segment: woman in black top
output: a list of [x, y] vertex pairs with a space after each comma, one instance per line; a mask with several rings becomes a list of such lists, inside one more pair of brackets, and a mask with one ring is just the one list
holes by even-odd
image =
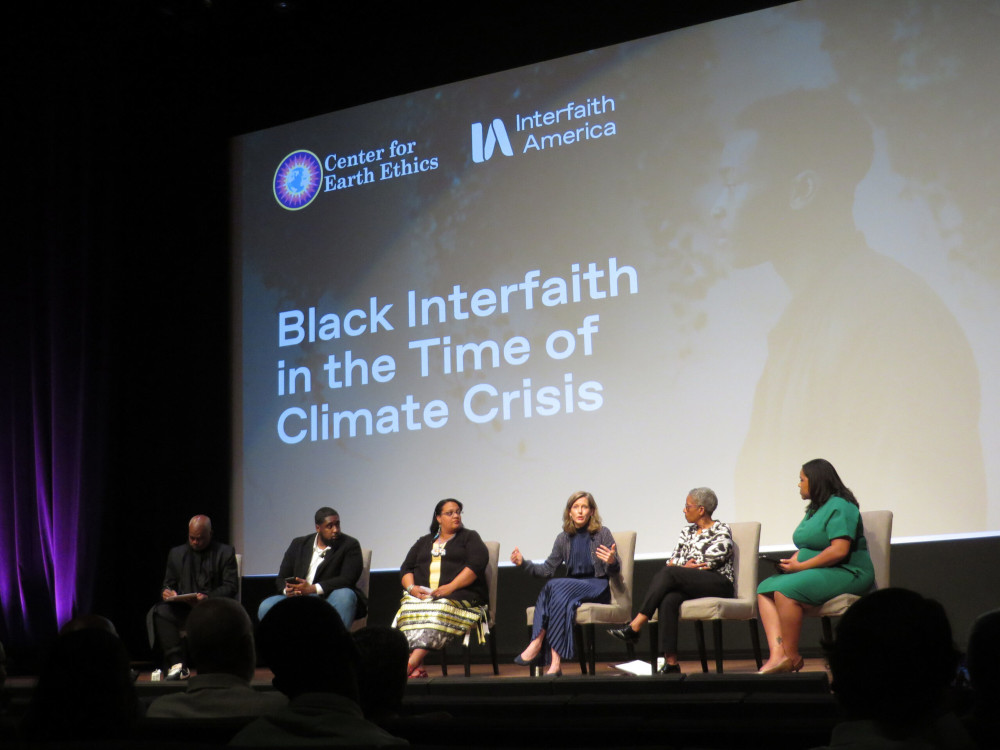
[[486, 603], [488, 599], [485, 576], [489, 553], [478, 533], [462, 526], [462, 503], [454, 499], [445, 499], [436, 504], [429, 535], [422, 536], [410, 549], [400, 569], [401, 583], [405, 590], [400, 608], [393, 623], [407, 638], [411, 652], [408, 664], [409, 677], [427, 677], [422, 665], [428, 651], [441, 649], [449, 642], [463, 636], [466, 641], [474, 628], [481, 643], [485, 641], [483, 627], [486, 621]]

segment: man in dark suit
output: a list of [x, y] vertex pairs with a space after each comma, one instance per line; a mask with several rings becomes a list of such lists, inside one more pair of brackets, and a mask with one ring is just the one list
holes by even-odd
[[161, 591], [161, 601], [152, 607], [147, 616], [147, 625], [151, 648], [162, 650], [164, 667], [167, 671], [167, 679], [185, 679], [189, 673], [185, 663], [181, 632], [193, 607], [209, 597], [236, 598], [238, 591], [238, 572], [235, 551], [232, 546], [213, 540], [211, 520], [207, 516], [197, 515], [188, 522], [188, 543], [172, 548], [168, 554], [165, 577]]
[[257, 619], [262, 620], [271, 607], [286, 597], [315, 595], [335, 608], [348, 630], [356, 616], [363, 617], [367, 610], [367, 603], [363, 593], [356, 588], [363, 569], [361, 547], [357, 540], [341, 532], [340, 517], [337, 511], [329, 507], [321, 507], [315, 514], [315, 533], [293, 539], [286, 552], [279, 570], [277, 586], [282, 593], [268, 598], [260, 603]]

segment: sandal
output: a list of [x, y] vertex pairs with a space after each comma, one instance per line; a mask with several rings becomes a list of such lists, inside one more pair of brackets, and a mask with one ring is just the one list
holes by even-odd
[[411, 671], [408, 675], [408, 679], [419, 678], [428, 678], [428, 673], [423, 668], [418, 666]]

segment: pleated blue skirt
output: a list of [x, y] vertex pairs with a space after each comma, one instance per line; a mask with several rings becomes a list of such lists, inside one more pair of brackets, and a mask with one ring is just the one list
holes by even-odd
[[545, 637], [542, 647], [548, 663], [550, 656], [550, 649], [555, 650], [561, 659], [575, 659], [575, 648], [573, 634], [573, 624], [576, 610], [582, 602], [610, 603], [610, 592], [607, 579], [598, 578], [556, 578], [548, 581], [542, 589], [536, 602], [533, 620], [532, 640], [538, 637], [543, 627], [545, 628]]

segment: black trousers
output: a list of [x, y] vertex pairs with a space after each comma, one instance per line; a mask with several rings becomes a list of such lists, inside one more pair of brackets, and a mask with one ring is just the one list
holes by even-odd
[[190, 605], [184, 602], [165, 602], [161, 601], [152, 607], [152, 623], [155, 636], [155, 644], [162, 653], [164, 666], [168, 668], [173, 664], [179, 662], [186, 662], [185, 652], [181, 637], [181, 632], [192, 609]]
[[665, 565], [654, 577], [639, 610], [640, 613], [650, 618], [659, 609], [659, 643], [664, 654], [676, 655], [677, 651], [680, 606], [684, 600], [710, 596], [728, 598], [733, 596], [734, 590], [733, 582], [716, 571]]

